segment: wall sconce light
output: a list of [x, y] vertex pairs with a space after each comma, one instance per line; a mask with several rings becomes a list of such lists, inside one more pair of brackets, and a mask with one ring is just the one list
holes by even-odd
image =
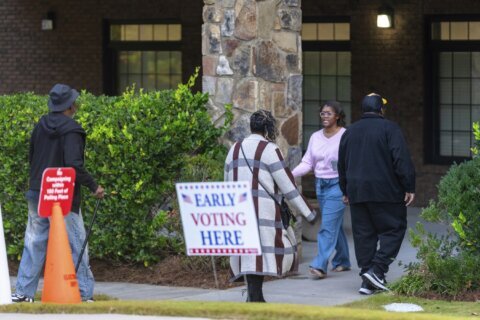
[[42, 19], [41, 24], [41, 30], [45, 31], [52, 30], [54, 29], [55, 23], [55, 14], [53, 11], [49, 11], [48, 13], [47, 11], [46, 17]]
[[379, 8], [377, 16], [377, 27], [382, 28], [393, 28], [394, 24], [394, 9], [389, 6], [386, 5]]

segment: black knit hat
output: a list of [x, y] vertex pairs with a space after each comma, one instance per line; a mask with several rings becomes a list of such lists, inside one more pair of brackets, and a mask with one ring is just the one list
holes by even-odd
[[387, 101], [387, 100], [383, 98], [379, 95], [375, 93], [370, 93], [363, 98], [362, 103], [362, 111], [365, 112], [373, 112], [380, 113], [382, 108], [386, 105]]

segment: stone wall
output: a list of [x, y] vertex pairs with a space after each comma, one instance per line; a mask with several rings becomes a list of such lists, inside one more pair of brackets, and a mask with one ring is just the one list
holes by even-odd
[[241, 139], [249, 134], [249, 117], [255, 110], [264, 109], [271, 111], [277, 120], [280, 135], [277, 142], [291, 167], [295, 166], [301, 159], [301, 150], [299, 146], [301, 133], [302, 84], [301, 43], [300, 35], [302, 16], [299, 0], [204, 0], [202, 36], [203, 76], [203, 90], [210, 94], [210, 105], [215, 119], [221, 120], [225, 104], [233, 104], [234, 124], [226, 136], [230, 142]]

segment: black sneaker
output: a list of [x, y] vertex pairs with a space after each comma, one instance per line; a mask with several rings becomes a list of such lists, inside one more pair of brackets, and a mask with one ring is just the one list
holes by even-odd
[[374, 287], [379, 290], [389, 291], [389, 290], [386, 286], [386, 281], [383, 275], [379, 275], [374, 273], [372, 269], [371, 269], [361, 275], [362, 279], [368, 282]]
[[33, 298], [22, 295], [16, 294], [16, 293], [11, 295], [12, 302], [17, 303], [25, 302], [28, 303], [34, 303], [34, 299]]
[[358, 292], [363, 295], [371, 295], [375, 293], [378, 291], [375, 287], [370, 284], [370, 282], [363, 280], [360, 288]]

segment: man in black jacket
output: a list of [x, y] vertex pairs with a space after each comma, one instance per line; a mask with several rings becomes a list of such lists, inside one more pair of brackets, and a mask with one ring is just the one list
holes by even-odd
[[[35, 294], [46, 257], [46, 251], [49, 229], [49, 219], [40, 217], [37, 211], [42, 175], [44, 170], [49, 167], [73, 167], [77, 173], [71, 212], [65, 217], [65, 221], [74, 264], [76, 265], [86, 234], [80, 209], [81, 199], [81, 185], [85, 186], [98, 198], [104, 198], [104, 189], [95, 182], [84, 166], [84, 151], [86, 139], [86, 134], [82, 127], [73, 118], [78, 108], [75, 102], [79, 94], [75, 89], [63, 84], [56, 84], [50, 92], [48, 104], [50, 112], [42, 117], [31, 134], [29, 159], [30, 165], [30, 188], [26, 195], [29, 209], [28, 222], [25, 234], [24, 248], [17, 276], [16, 291], [12, 296], [12, 302], [33, 302]], [[80, 292], [83, 301], [93, 301], [94, 278], [89, 265], [87, 249], [82, 258], [77, 275]]]
[[340, 187], [344, 195], [344, 201], [350, 204], [356, 258], [361, 271], [363, 282], [359, 291], [362, 294], [371, 294], [378, 290], [388, 290], [386, 286], [385, 275], [388, 271], [389, 266], [397, 256], [407, 227], [407, 213], [406, 206], [411, 204], [415, 196], [415, 170], [401, 130], [398, 125], [384, 118], [384, 99], [377, 94], [369, 94], [362, 101], [363, 116], [360, 120], [350, 126], [343, 136], [340, 143], [338, 168]]

